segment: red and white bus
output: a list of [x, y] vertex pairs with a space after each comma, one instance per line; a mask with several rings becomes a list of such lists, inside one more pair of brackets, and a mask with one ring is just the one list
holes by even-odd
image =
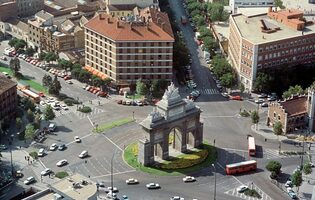
[[250, 171], [258, 169], [257, 168], [257, 162], [254, 160], [248, 160], [250, 161], [245, 161], [237, 163], [230, 164], [226, 165], [226, 174], [229, 175], [241, 173]]
[[255, 156], [256, 154], [256, 148], [255, 141], [254, 137], [249, 136], [248, 139], [248, 150], [249, 156]]

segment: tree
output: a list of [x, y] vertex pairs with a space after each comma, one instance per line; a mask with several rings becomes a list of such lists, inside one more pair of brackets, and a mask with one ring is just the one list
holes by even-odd
[[41, 116], [40, 113], [38, 113], [35, 115], [34, 126], [36, 129], [40, 129]]
[[15, 47], [16, 43], [20, 40], [18, 39], [14, 37], [14, 38], [11, 39], [8, 44], [10, 45], [8, 46]]
[[285, 6], [284, 6], [282, 1], [280, 0], [275, 0], [274, 3], [275, 3], [275, 7], [279, 7], [281, 9], [285, 9]]
[[282, 123], [280, 121], [276, 121], [273, 126], [273, 130], [274, 134], [278, 136], [279, 146], [279, 154], [281, 151], [281, 141], [279, 139], [279, 135], [282, 135], [283, 132], [282, 127]]
[[44, 110], [44, 119], [47, 120], [53, 120], [55, 118], [55, 114], [52, 107], [49, 105], [47, 105]]
[[25, 110], [30, 110], [34, 112], [36, 107], [33, 101], [26, 97], [25, 97], [23, 101], [24, 103], [23, 102]]
[[30, 47], [25, 50], [25, 54], [28, 56], [33, 56], [35, 52], [35, 50], [31, 47]]
[[77, 80], [81, 81], [79, 78], [80, 74], [82, 70], [81, 68], [76, 68], [73, 67], [72, 71], [71, 69], [71, 76], [74, 78], [79, 79]]
[[33, 125], [31, 124], [27, 124], [25, 128], [25, 140], [32, 139], [34, 138], [35, 134], [35, 129]]
[[29, 109], [27, 112], [27, 118], [30, 123], [33, 123], [34, 121], [34, 117], [35, 119], [34, 113]]
[[305, 175], [306, 174], [307, 175], [312, 173], [312, 165], [309, 163], [305, 163], [303, 167], [303, 171]]
[[52, 85], [52, 77], [46, 74], [45, 74], [43, 78], [42, 79], [42, 83], [44, 87], [48, 87]]
[[22, 49], [27, 45], [26, 41], [22, 40], [18, 40], [15, 44], [14, 46], [16, 50], [21, 49]]
[[48, 53], [42, 52], [39, 54], [39, 59], [41, 60], [45, 60], [45, 58], [47, 54]]
[[17, 117], [19, 118], [16, 118], [16, 127], [19, 131], [20, 130], [22, 126], [22, 122], [21, 118]]
[[143, 80], [139, 79], [138, 79], [136, 83], [136, 90], [137, 94], [142, 95], [143, 95], [147, 94], [147, 88], [145, 83], [141, 81]]
[[260, 117], [259, 116], [258, 111], [254, 110], [251, 114], [251, 119], [253, 124], [255, 124], [257, 130], [257, 125], [259, 121]]
[[273, 160], [272, 160], [267, 163], [266, 168], [268, 171], [276, 173], [278, 175], [281, 171], [282, 164], [280, 162]]
[[245, 87], [243, 83], [240, 83], [239, 86], [240, 91], [242, 94], [245, 90]]
[[53, 80], [51, 85], [50, 86], [48, 91], [50, 94], [59, 95], [61, 88], [62, 88], [60, 83], [56, 75], [55, 74], [54, 80]]
[[269, 85], [272, 80], [271, 76], [265, 73], [258, 73], [255, 80], [254, 79], [253, 86], [253, 90], [259, 92], [266, 92], [270, 90], [270, 85]]
[[296, 170], [292, 175], [292, 184], [297, 187], [297, 191], [299, 191], [299, 188], [302, 184], [303, 179], [302, 178], [302, 174], [300, 170]]
[[72, 66], [73, 66], [72, 62], [69, 61], [62, 58], [63, 59], [59, 59], [58, 61], [58, 65], [63, 69], [67, 71], [69, 70], [70, 72], [72, 70]]
[[45, 60], [46, 61], [50, 63], [50, 62], [55, 61], [58, 59], [58, 55], [56, 53], [52, 52], [48, 52], [45, 56], [44, 58]]
[[234, 74], [229, 72], [229, 73], [224, 74], [220, 79], [220, 82], [223, 87], [230, 88], [234, 85], [235, 81], [236, 78]]
[[224, 5], [219, 3], [210, 3], [208, 4], [207, 5], [207, 10], [208, 14], [210, 17], [210, 19], [212, 22], [217, 21], [225, 21], [227, 20], [229, 15], [228, 14], [224, 9]]
[[77, 79], [82, 82], [87, 83], [88, 83], [91, 78], [92, 75], [88, 72], [89, 71], [83, 70], [81, 68], [79, 75]]
[[17, 77], [19, 75], [20, 65], [20, 60], [16, 57], [12, 59], [11, 59], [9, 64], [10, 68], [12, 71], [14, 76]]
[[210, 52], [211, 52], [215, 49], [217, 48], [217, 43], [213, 37], [207, 36], [203, 38], [204, 45], [204, 49]]
[[286, 99], [292, 96], [303, 94], [304, 92], [303, 88], [299, 85], [295, 85], [294, 87], [292, 86], [290, 86], [288, 90], [283, 93], [282, 97], [285, 99]]
[[189, 52], [182, 38], [177, 38], [177, 42], [174, 43], [173, 53], [173, 57], [174, 61], [173, 63], [174, 69], [178, 70], [184, 66], [190, 65], [189, 64]]
[[91, 79], [91, 82], [93, 86], [99, 87], [103, 84], [103, 80], [97, 76], [95, 75], [93, 75]]

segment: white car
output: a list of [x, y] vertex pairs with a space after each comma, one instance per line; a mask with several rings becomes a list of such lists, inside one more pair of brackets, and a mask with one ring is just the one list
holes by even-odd
[[160, 188], [160, 185], [157, 183], [150, 183], [145, 186], [149, 189], [156, 189]]
[[24, 184], [26, 184], [27, 185], [32, 183], [36, 181], [34, 177], [30, 176], [32, 177], [28, 177], [24, 182]]
[[55, 151], [58, 147], [56, 143], [54, 143], [50, 146], [49, 150], [51, 151]]
[[292, 188], [290, 187], [288, 187], [286, 188], [288, 193], [290, 192], [294, 192]]
[[79, 154], [79, 158], [84, 158], [88, 156], [88, 151], [85, 150], [83, 151]]
[[49, 174], [52, 173], [52, 170], [48, 168], [47, 168], [40, 173], [42, 174], [40, 175], [45, 176]]
[[184, 200], [184, 198], [182, 197], [176, 196], [174, 196], [169, 199], [171, 200]]
[[285, 184], [285, 187], [288, 188], [292, 186], [292, 181], [288, 180]]
[[39, 149], [38, 156], [41, 157], [42, 157], [46, 154], [44, 148], [40, 148], [42, 149]]
[[131, 178], [126, 180], [126, 184], [138, 184], [139, 183], [137, 179]]
[[70, 109], [66, 106], [68, 105], [62, 104], [61, 104], [62, 109], [64, 110], [68, 110]]
[[40, 101], [40, 105], [43, 106], [47, 105], [46, 104], [46, 102], [44, 101]]
[[79, 136], [75, 136], [74, 139], [74, 140], [76, 143], [80, 143], [81, 142], [81, 138], [80, 140]]
[[193, 182], [197, 180], [193, 177], [191, 176], [187, 176], [183, 178], [183, 182]]
[[107, 191], [110, 192], [118, 192], [118, 188], [117, 187], [113, 187], [113, 189], [110, 185], [110, 187], [107, 187]]
[[59, 167], [61, 167], [67, 164], [68, 163], [66, 159], [62, 159], [64, 160], [60, 160], [59, 163], [58, 161], [56, 165]]
[[71, 84], [72, 84], [74, 83], [70, 80], [66, 80], [66, 83]]
[[238, 193], [241, 193], [247, 190], [248, 188], [248, 186], [244, 185], [242, 185], [238, 187], [237, 190]]

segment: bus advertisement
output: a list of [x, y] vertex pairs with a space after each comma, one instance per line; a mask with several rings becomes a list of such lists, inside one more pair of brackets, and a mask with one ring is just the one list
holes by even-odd
[[241, 173], [250, 171], [258, 169], [257, 168], [257, 162], [254, 160], [248, 160], [250, 161], [245, 161], [237, 163], [230, 164], [226, 165], [226, 174], [229, 175]]
[[249, 136], [248, 139], [248, 150], [249, 156], [255, 156], [256, 154], [256, 148], [255, 141], [254, 137]]

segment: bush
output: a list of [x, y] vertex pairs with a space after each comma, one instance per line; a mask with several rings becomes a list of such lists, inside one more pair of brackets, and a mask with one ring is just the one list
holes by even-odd
[[71, 98], [66, 98], [65, 100], [64, 98], [64, 103], [68, 106], [72, 106], [74, 104], [78, 104], [80, 103], [76, 100]]
[[240, 115], [243, 117], [249, 117], [250, 115], [250, 113], [248, 111], [244, 110], [240, 112]]
[[93, 110], [91, 108], [87, 106], [83, 106], [83, 107], [78, 108], [78, 111], [85, 113], [89, 113]]
[[272, 160], [271, 162], [270, 160], [266, 166], [266, 169], [271, 172], [275, 172], [275, 174], [279, 174], [281, 170], [280, 170], [282, 166], [280, 162]]
[[254, 189], [249, 189], [245, 191], [244, 194], [248, 196], [255, 197], [259, 199], [261, 199], [261, 195]]
[[38, 153], [34, 151], [32, 152], [29, 153], [29, 154], [33, 159], [37, 159], [38, 157]]
[[64, 171], [60, 171], [62, 172], [57, 172], [55, 175], [55, 177], [62, 179], [70, 175], [66, 172]]
[[307, 174], [305, 175], [310, 174], [312, 173], [312, 167], [310, 163], [306, 163], [303, 167], [303, 170], [304, 174]]
[[272, 179], [276, 179], [277, 177], [277, 172], [276, 174], [273, 170], [273, 172], [271, 172], [270, 177]]

